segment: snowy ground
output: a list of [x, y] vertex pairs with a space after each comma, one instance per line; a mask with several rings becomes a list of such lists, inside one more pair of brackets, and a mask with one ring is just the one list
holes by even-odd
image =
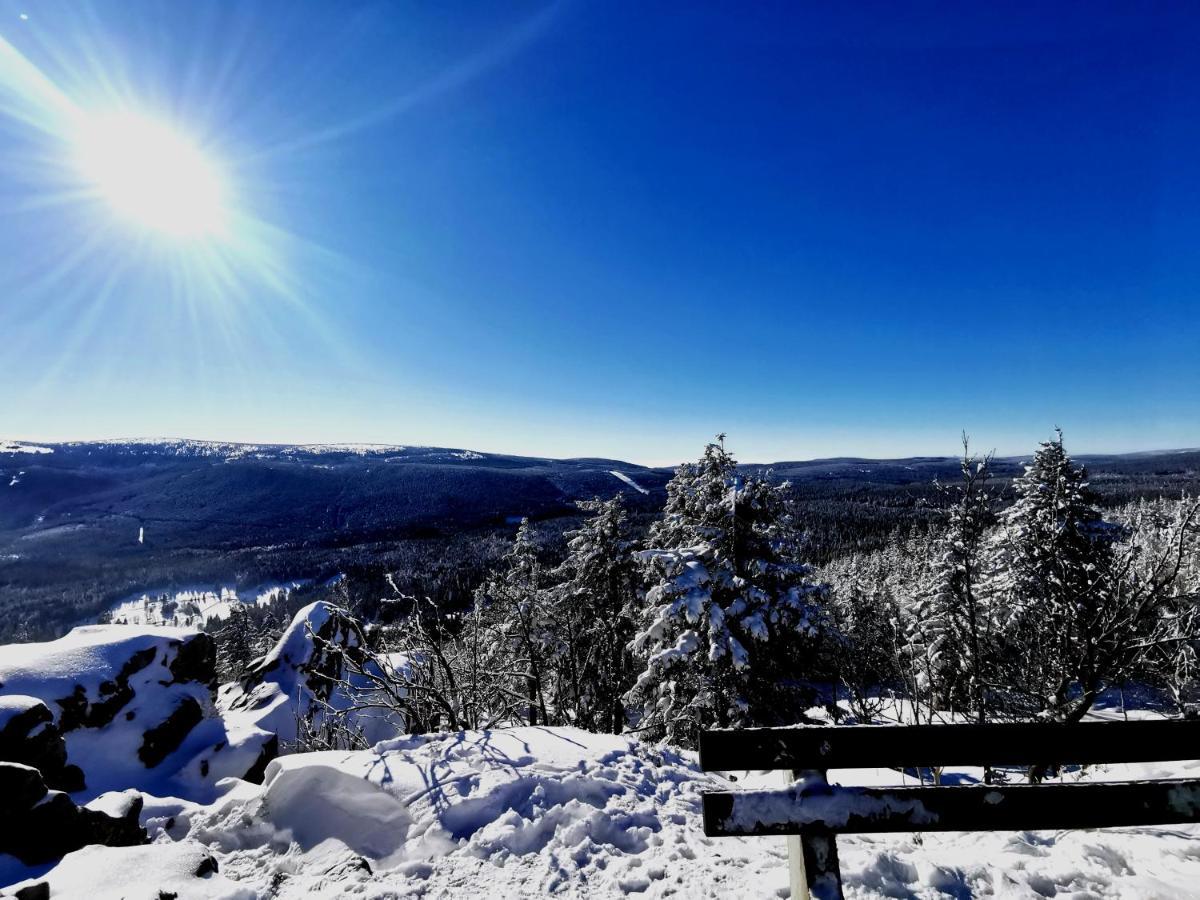
[[[568, 897], [786, 897], [786, 851], [783, 839], [707, 839], [700, 824], [700, 792], [730, 782], [699, 772], [691, 755], [639, 746], [622, 737], [594, 735], [568, 728], [520, 728], [384, 741], [373, 750], [288, 756], [270, 764], [264, 787], [229, 781], [225, 797], [205, 807], [173, 799], [147, 801], [144, 817], [162, 853], [138, 855], [147, 885], [156, 878], [184, 896], [323, 897], [459, 897], [482, 894], [494, 899], [549, 895]], [[1200, 833], [1194, 828], [1163, 827], [1089, 832], [901, 835], [845, 837], [838, 841], [848, 897], [1173, 898], [1195, 896], [1200, 882]], [[55, 897], [103, 897], [72, 855], [50, 877]], [[1112, 778], [1199, 775], [1200, 763], [1112, 767], [1087, 777]], [[848, 783], [898, 783], [902, 777], [893, 771], [835, 772], [830, 777]], [[207, 852], [219, 863], [219, 877], [186, 878], [178, 874]], [[116, 865], [134, 851], [89, 849], [92, 865]], [[778, 785], [779, 772], [739, 777], [738, 786]]]
[[[783, 838], [705, 838], [700, 795], [706, 790], [784, 786], [782, 772], [703, 774], [691, 753], [573, 729], [528, 727], [386, 739], [364, 751], [296, 754], [269, 763], [262, 786], [231, 777], [254, 771], [264, 745], [295, 735], [296, 709], [312, 709], [311, 672], [327, 669], [328, 651], [312, 634], [337, 647], [355, 647], [362, 637], [337, 608], [318, 601], [299, 612], [276, 646], [239, 684], [223, 686], [214, 705], [198, 654], [184, 654], [188, 642], [205, 640], [191, 629], [103, 626], [80, 627], [58, 641], [0, 647], [0, 728], [37, 703], [63, 710], [85, 700], [106, 715], [64, 735], [69, 762], [82, 766], [88, 785], [72, 798], [105, 809], [128, 803], [124, 788], [143, 792], [142, 821], [155, 843], [133, 848], [86, 847], [54, 865], [31, 869], [0, 855], [0, 895], [26, 877], [50, 882], [51, 898], [270, 897], [454, 898], [480, 895], [495, 900], [529, 897], [759, 898], [787, 896], [786, 844]], [[838, 839], [847, 896], [854, 898], [1171, 898], [1200, 896], [1200, 826], [1069, 832], [849, 836]], [[1200, 777], [1200, 761], [1103, 767], [1066, 773], [1068, 781]], [[204, 715], [159, 762], [138, 761], [148, 734], [189, 702]], [[913, 784], [913, 776], [879, 769], [829, 772], [831, 781], [847, 784]], [[950, 783], [978, 781], [979, 770], [959, 769], [943, 776]], [[380, 718], [371, 739], [397, 734], [398, 723]], [[1095, 718], [1122, 718], [1125, 714], [1106, 701]], [[1200, 756], [1200, 747], [1179, 747], [1179, 756]], [[109, 695], [123, 697], [120, 707], [102, 707]], [[1140, 708], [1130, 718], [1157, 715]]]

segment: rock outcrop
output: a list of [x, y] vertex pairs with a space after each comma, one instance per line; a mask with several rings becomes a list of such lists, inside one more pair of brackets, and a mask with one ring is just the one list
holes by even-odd
[[[299, 723], [306, 722], [311, 726], [330, 710], [344, 709], [353, 702], [345, 690], [346, 684], [355, 681], [354, 670], [369, 664], [365, 636], [357, 620], [342, 608], [324, 601], [318, 601], [298, 611], [274, 648], [249, 666], [239, 683], [222, 686], [217, 702], [227, 719], [249, 722], [255, 727], [276, 735], [285, 744], [297, 740]], [[369, 742], [391, 737], [404, 729], [398, 716], [381, 709], [374, 709], [353, 723]]]
[[54, 642], [0, 646], [0, 760], [34, 766], [51, 788], [93, 794], [114, 788], [136, 787], [155, 792], [171, 792], [182, 781], [195, 790], [226, 776], [261, 775], [265, 755], [274, 756], [272, 734], [230, 731], [214, 710], [215, 646], [211, 636], [191, 629], [111, 625], [80, 627]]
[[143, 801], [136, 792], [105, 796], [102, 809], [77, 806], [66, 793], [48, 790], [39, 770], [19, 763], [0, 762], [0, 853], [6, 853], [29, 865], [48, 862], [87, 845], [129, 846], [145, 842], [148, 834], [138, 823]]
[[81, 791], [85, 786], [84, 774], [78, 766], [68, 764], [66, 746], [61, 732], [55, 723], [55, 716], [42, 700], [24, 695], [0, 696], [0, 762], [13, 762], [36, 768], [41, 774], [47, 786], [53, 789], [69, 792]]

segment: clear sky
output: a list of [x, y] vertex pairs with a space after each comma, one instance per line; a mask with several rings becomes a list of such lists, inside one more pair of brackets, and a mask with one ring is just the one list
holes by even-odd
[[[555, 456], [604, 455], [659, 464], [693, 456], [719, 430], [745, 461], [836, 455], [952, 454], [965, 427], [979, 448], [1024, 453], [1059, 424], [1074, 452], [1200, 446], [1200, 8], [1192, 4], [785, 4], [212, 2], [0, 0], [0, 437], [49, 440], [157, 436], [256, 441], [420, 443]], [[175, 166], [178, 145], [204, 162]]]

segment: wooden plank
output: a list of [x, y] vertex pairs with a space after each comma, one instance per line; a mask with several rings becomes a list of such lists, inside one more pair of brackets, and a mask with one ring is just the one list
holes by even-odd
[[1165, 781], [952, 787], [896, 788], [821, 786], [774, 791], [720, 792], [703, 794], [705, 835], [714, 837], [801, 834], [815, 826], [827, 827], [835, 833], [878, 833], [928, 831], [1006, 831], [1144, 826], [1200, 822], [1200, 780], [1182, 779]]
[[1129, 722], [1064, 724], [1043, 722], [1027, 723], [883, 726], [809, 726], [703, 731], [700, 737], [700, 764], [705, 771], [852, 768], [902, 768], [949, 765], [1086, 764], [1109, 762], [1150, 762], [1192, 758], [1200, 741], [1200, 721], [1154, 720]]

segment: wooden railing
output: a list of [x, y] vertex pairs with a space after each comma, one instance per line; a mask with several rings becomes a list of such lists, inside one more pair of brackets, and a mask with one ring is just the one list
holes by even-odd
[[897, 787], [859, 787], [828, 784], [827, 769], [940, 767], [953, 764], [982, 766], [1129, 763], [1200, 758], [1200, 721], [1157, 720], [1129, 722], [1072, 724], [1044, 723], [905, 726], [824, 726], [708, 731], [700, 736], [700, 766], [706, 771], [789, 770], [794, 784], [779, 790], [713, 792], [703, 795], [705, 833], [710, 836], [789, 835], [793, 897], [811, 896], [824, 900], [843, 897], [835, 836], [842, 833], [1069, 829], [1190, 823], [1200, 821], [1200, 780]]

